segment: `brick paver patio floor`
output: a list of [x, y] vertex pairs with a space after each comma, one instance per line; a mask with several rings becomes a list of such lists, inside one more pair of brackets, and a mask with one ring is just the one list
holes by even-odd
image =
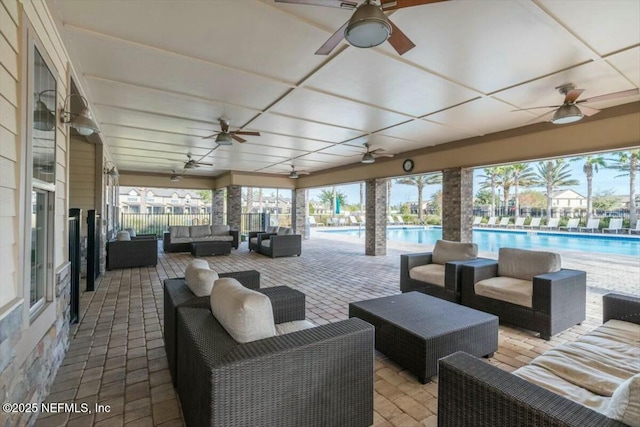
[[[57, 375], [47, 402], [101, 403], [110, 407], [110, 412], [95, 414], [54, 414], [40, 417], [37, 424], [43, 426], [183, 426], [178, 399], [171, 384], [162, 339], [163, 302], [162, 285], [164, 279], [183, 276], [184, 267], [194, 258], [188, 253], [166, 254], [160, 252], [158, 267], [115, 270], [104, 273], [96, 291], [84, 293], [81, 299], [81, 321], [72, 331], [69, 350]], [[399, 293], [399, 254], [430, 250], [432, 246], [389, 243], [386, 256], [365, 256], [363, 244], [355, 238], [326, 237], [313, 232], [312, 239], [304, 242], [302, 257], [272, 259], [249, 252], [245, 242], [229, 256], [206, 257], [212, 268], [220, 272], [256, 269], [261, 272], [261, 287], [286, 285], [306, 293], [307, 319], [319, 325], [348, 318], [348, 303]], [[521, 366], [548, 349], [577, 337], [601, 324], [601, 295], [612, 290], [640, 295], [640, 264], [636, 258], [578, 253], [563, 253], [563, 267], [582, 269], [588, 271], [587, 320], [547, 341], [538, 338], [531, 332], [500, 325], [498, 350], [489, 362], [509, 371]], [[437, 426], [437, 378], [425, 385], [380, 354], [376, 354], [374, 426]], [[497, 254], [480, 254], [495, 258]]]

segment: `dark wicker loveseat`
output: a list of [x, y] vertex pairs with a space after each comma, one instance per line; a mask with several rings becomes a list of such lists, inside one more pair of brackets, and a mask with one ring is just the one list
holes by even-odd
[[286, 256], [300, 256], [302, 247], [302, 235], [296, 234], [284, 234], [288, 232], [283, 230], [292, 230], [290, 229], [281, 227], [277, 232], [249, 232], [249, 250], [254, 251], [272, 258]]
[[163, 248], [164, 252], [187, 252], [191, 250], [191, 243], [218, 241], [230, 241], [231, 247], [237, 249], [239, 245], [239, 231], [230, 229], [226, 225], [218, 224], [213, 225], [183, 226], [171, 226], [169, 231], [163, 232]]
[[[459, 352], [439, 360], [438, 401], [438, 426], [443, 427], [487, 427], [504, 426], [537, 427], [543, 426], [556, 427], [622, 427], [626, 424], [612, 419], [596, 411], [577, 403], [465, 353]], [[613, 319], [640, 324], [640, 299], [614, 294], [608, 294], [603, 297], [603, 323]]]
[[[531, 305], [527, 306], [491, 297], [480, 295], [476, 292], [476, 284], [484, 280], [500, 277], [505, 278], [501, 262], [508, 258], [515, 260], [516, 268], [531, 271], [536, 269], [532, 266], [537, 260], [538, 254], [557, 255], [552, 253], [506, 248], [500, 248], [499, 261], [491, 260], [479, 260], [471, 264], [462, 265], [461, 292], [461, 303], [472, 308], [497, 315], [502, 322], [539, 332], [542, 339], [549, 340], [551, 336], [582, 322], [586, 316], [586, 275], [584, 271], [564, 269], [544, 274], [537, 274], [532, 277], [532, 293], [530, 297]], [[557, 263], [559, 266], [559, 254]]]
[[158, 242], [155, 235], [141, 235], [136, 237], [132, 237], [131, 240], [125, 241], [114, 240], [107, 243], [106, 266], [107, 270], [122, 268], [128, 268], [157, 265]]

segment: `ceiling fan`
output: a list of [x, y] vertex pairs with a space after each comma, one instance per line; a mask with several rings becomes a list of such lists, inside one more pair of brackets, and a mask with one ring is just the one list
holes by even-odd
[[229, 131], [229, 127], [230, 121], [224, 118], [218, 118], [221, 129], [208, 136], [203, 137], [202, 139], [210, 139], [215, 137], [215, 142], [219, 145], [232, 145], [233, 141], [234, 140], [241, 143], [243, 143], [247, 141], [237, 135], [241, 135], [260, 136], [260, 132], [238, 130], [234, 131]]
[[187, 154], [188, 160], [185, 164], [183, 168], [186, 169], [192, 169], [197, 168], [201, 166], [213, 166], [213, 164], [209, 163], [204, 163], [196, 160], [192, 158], [190, 154]]
[[172, 170], [172, 174], [170, 177], [170, 181], [175, 182], [179, 181], [184, 176], [177, 174], [175, 170]]
[[384, 12], [385, 11], [438, 2], [447, 0], [380, 0], [380, 5], [370, 0], [366, 0], [358, 6], [357, 2], [353, 1], [333, 0], [275, 0], [275, 2], [325, 6], [352, 10], [356, 9], [351, 18], [336, 31], [314, 54], [321, 55], [328, 55], [344, 37], [354, 47], [367, 48], [377, 46], [388, 40], [400, 56], [416, 46], [392, 21], [388, 19]]
[[396, 154], [388, 153], [384, 153], [385, 150], [381, 148], [371, 150], [370, 144], [365, 142], [363, 145], [366, 147], [366, 151], [361, 159], [361, 163], [369, 164], [374, 163], [376, 158], [383, 157], [392, 157]]
[[303, 171], [299, 171], [301, 170], [296, 171], [294, 165], [291, 165], [292, 170], [289, 175], [288, 177], [292, 179], [298, 179], [299, 177], [299, 175], [309, 175], [310, 173], [311, 172]]
[[[585, 116], [591, 116], [597, 114], [600, 110], [581, 104], [593, 102], [598, 102], [627, 97], [638, 95], [640, 93], [637, 88], [598, 96], [586, 99], [577, 100], [585, 90], [576, 88], [574, 84], [568, 83], [555, 88], [560, 92], [560, 94], [565, 96], [563, 104], [559, 105], [545, 106], [513, 110], [511, 111], [525, 111], [534, 109], [549, 108], [555, 109], [534, 118], [530, 122], [550, 120], [554, 124], [566, 124], [576, 122], [580, 120]], [[579, 108], [578, 104], [581, 105], [584, 111]]]

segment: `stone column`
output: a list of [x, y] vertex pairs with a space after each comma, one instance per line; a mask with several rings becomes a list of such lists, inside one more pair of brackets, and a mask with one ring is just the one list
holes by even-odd
[[225, 202], [224, 198], [225, 194], [225, 189], [213, 190], [212, 205], [212, 218], [213, 224], [224, 224], [224, 208]]
[[292, 209], [292, 226], [294, 229], [295, 234], [299, 234], [308, 239], [308, 237], [305, 232], [305, 227], [308, 215], [308, 190], [304, 189], [296, 189], [292, 191], [293, 198]]
[[453, 168], [443, 170], [443, 194], [442, 223], [443, 239], [468, 243], [472, 242], [472, 230], [473, 184], [473, 169]]
[[365, 255], [386, 255], [386, 233], [387, 217], [386, 213], [387, 205], [387, 179], [374, 179], [365, 181], [366, 189], [366, 223], [365, 228], [366, 232], [365, 239]]
[[228, 187], [227, 192], [227, 223], [231, 229], [235, 229], [240, 230], [241, 226], [242, 202], [242, 186], [233, 185]]

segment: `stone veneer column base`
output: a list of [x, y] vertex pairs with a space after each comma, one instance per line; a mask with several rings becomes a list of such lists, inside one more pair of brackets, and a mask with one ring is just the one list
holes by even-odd
[[212, 218], [213, 224], [224, 224], [224, 207], [225, 203], [224, 199], [225, 195], [225, 189], [213, 190], [212, 204], [213, 214]]
[[292, 222], [292, 226], [295, 230], [295, 234], [301, 234], [305, 239], [309, 239], [305, 231], [305, 227], [308, 215], [308, 190], [304, 189], [297, 189], [293, 191], [294, 207]]
[[366, 223], [365, 228], [366, 232], [365, 241], [365, 254], [377, 256], [380, 255], [386, 255], [386, 232], [387, 220], [386, 216], [387, 208], [387, 179], [373, 179], [365, 181], [366, 189]]
[[[0, 400], [4, 403], [42, 403], [48, 395], [58, 370], [62, 363], [69, 346], [70, 294], [71, 273], [69, 262], [55, 275], [56, 282], [54, 289], [56, 296], [56, 321], [50, 327], [25, 360], [17, 362], [15, 350], [25, 334], [29, 333], [28, 329], [22, 330], [23, 322], [24, 302], [18, 305], [0, 320]], [[16, 412], [6, 414], [3, 410], [0, 414], [0, 426], [31, 425], [35, 423], [38, 413]]]
[[473, 169], [454, 168], [443, 170], [443, 200], [442, 225], [443, 239], [468, 243], [472, 242], [472, 231], [473, 185]]

